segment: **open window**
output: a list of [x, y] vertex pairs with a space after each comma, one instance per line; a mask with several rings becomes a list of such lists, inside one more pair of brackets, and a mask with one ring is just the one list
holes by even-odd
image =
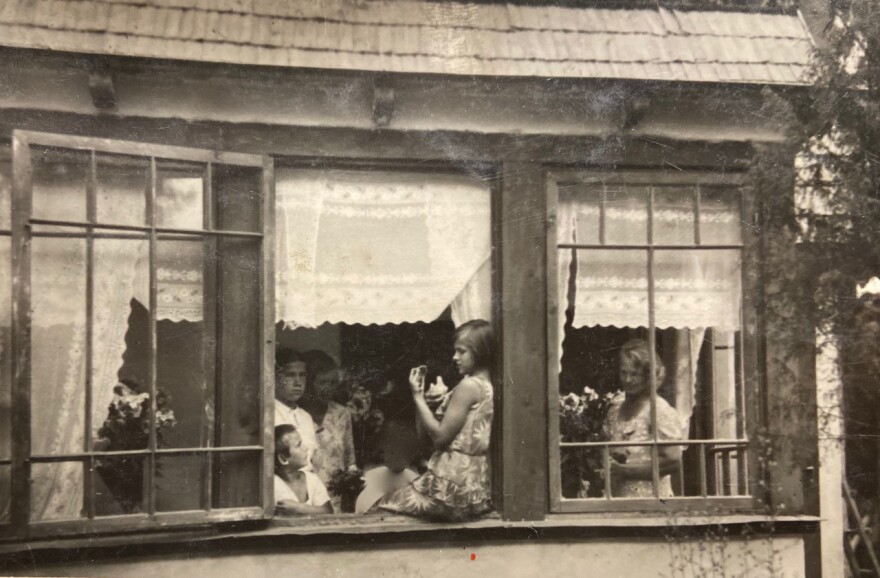
[[[407, 379], [412, 366], [428, 365], [428, 384], [442, 380], [451, 389], [460, 381], [451, 359], [455, 327], [471, 319], [492, 320], [491, 188], [479, 174], [461, 174], [444, 169], [378, 168], [278, 168], [276, 184], [276, 259], [277, 339], [280, 367], [291, 354], [304, 359], [309, 381], [303, 398], [297, 402], [313, 419], [319, 440], [314, 469], [330, 490], [335, 513], [364, 512], [383, 492], [420, 474], [431, 452], [430, 444], [418, 438], [415, 428], [415, 411]], [[349, 467], [364, 472], [367, 487], [360, 491], [355, 479], [343, 489], [338, 481]], [[278, 421], [296, 423], [307, 416], [296, 417], [279, 401]]]
[[[272, 214], [272, 163], [264, 157], [17, 131], [13, 134], [13, 192], [11, 227], [0, 217], [0, 242], [12, 243], [12, 300], [0, 300], [0, 305], [13, 304], [11, 344], [14, 351], [11, 459], [0, 466], [11, 467], [11, 520], [15, 531], [36, 534], [70, 528], [137, 527], [183, 522], [261, 518], [270, 512], [271, 433], [263, 425], [271, 423], [272, 377], [273, 340], [271, 232]], [[8, 197], [7, 175], [0, 166], [0, 200]], [[4, 317], [0, 313], [0, 339], [6, 339]], [[4, 376], [10, 365], [2, 352]]]
[[[747, 409], [754, 399], [753, 345], [743, 320], [750, 314], [743, 286], [744, 239], [742, 198], [736, 179], [713, 176], [624, 173], [609, 175], [581, 174], [553, 175], [549, 184], [550, 214], [557, 216], [550, 231], [549, 292], [551, 299], [549, 326], [551, 397], [551, 504], [553, 511], [613, 510], [694, 507], [720, 501], [730, 506], [747, 507], [753, 503], [755, 468], [749, 446], [749, 432], [755, 418]], [[646, 395], [638, 398], [639, 385], [624, 386], [634, 372]]]

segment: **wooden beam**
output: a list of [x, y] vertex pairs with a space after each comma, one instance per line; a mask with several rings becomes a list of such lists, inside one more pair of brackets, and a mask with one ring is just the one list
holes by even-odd
[[707, 169], [734, 173], [747, 168], [752, 154], [752, 144], [743, 142], [719, 142], [685, 141], [636, 137], [582, 137], [543, 135], [495, 135], [448, 131], [407, 131], [304, 127], [208, 122], [193, 123], [170, 119], [151, 119], [139, 117], [94, 116], [20, 109], [0, 111], [0, 135], [9, 133], [15, 128], [179, 146], [272, 155], [282, 164], [285, 156], [314, 160], [319, 163], [335, 159], [389, 159], [414, 161], [495, 162], [502, 157], [512, 161], [539, 162], [561, 167], [583, 168], [616, 166], [620, 168], [657, 167], [674, 170]]

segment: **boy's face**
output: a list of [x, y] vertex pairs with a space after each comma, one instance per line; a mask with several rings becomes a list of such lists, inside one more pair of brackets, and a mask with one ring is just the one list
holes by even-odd
[[300, 435], [298, 432], [290, 432], [284, 436], [283, 440], [289, 449], [290, 465], [297, 470], [308, 465], [309, 461], [308, 452], [307, 448], [305, 448]]
[[275, 394], [277, 399], [288, 404], [296, 404], [304, 394], [306, 386], [306, 366], [304, 362], [298, 361], [285, 364], [280, 370], [276, 377], [276, 383]]

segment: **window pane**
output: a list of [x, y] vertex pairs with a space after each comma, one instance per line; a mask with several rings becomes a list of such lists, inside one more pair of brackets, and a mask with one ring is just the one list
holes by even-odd
[[156, 226], [167, 228], [192, 229], [202, 229], [204, 210], [203, 201], [205, 165], [190, 163], [172, 163], [164, 161], [157, 166], [158, 176], [156, 203]]
[[559, 187], [559, 203], [557, 225], [557, 243], [600, 244], [600, 229], [602, 206], [602, 185], [566, 184]]
[[742, 242], [742, 222], [740, 214], [740, 194], [736, 189], [729, 187], [703, 187], [701, 191], [700, 228], [701, 234], [701, 243], [706, 244], [737, 244]]
[[606, 326], [623, 327], [648, 327], [648, 298], [647, 253], [640, 250], [617, 251], [612, 249], [604, 250], [578, 250], [576, 262], [576, 279], [573, 326], [578, 327]]
[[689, 245], [694, 244], [695, 221], [694, 200], [694, 189], [690, 187], [654, 187], [653, 235], [653, 243], [659, 245]]
[[257, 232], [261, 232], [262, 214], [262, 198], [261, 193], [262, 171], [256, 168], [221, 165], [213, 165], [213, 189], [215, 197], [216, 215], [216, 229]]
[[0, 230], [7, 230], [11, 229], [11, 208], [12, 186], [12, 167], [9, 158], [10, 152], [8, 147], [0, 145]]
[[217, 313], [221, 321], [218, 338], [221, 351], [226, 353], [220, 356], [220, 382], [214, 406], [214, 414], [220, 425], [220, 438], [213, 441], [215, 445], [249, 445], [262, 443], [260, 379], [262, 362], [260, 344], [261, 328], [260, 265], [260, 242], [253, 240], [227, 238], [218, 240], [220, 266], [219, 264]]
[[8, 524], [10, 520], [11, 492], [11, 467], [6, 465], [0, 465], [0, 524]]
[[214, 471], [213, 508], [255, 507], [261, 505], [261, 493], [262, 483], [261, 468], [262, 454], [258, 452], [231, 452], [214, 454]]
[[205, 370], [206, 351], [213, 351], [213, 338], [205, 334], [204, 315], [204, 293], [205, 241], [194, 236], [192, 240], [160, 240], [157, 245], [158, 310], [157, 315], [157, 389], [169, 397], [176, 419], [176, 425], [165, 433], [162, 444], [166, 447], [206, 447], [211, 434], [207, 431], [209, 407], [205, 401], [209, 391], [213, 391], [213, 372]]
[[162, 512], [192, 510], [198, 510], [203, 508], [205, 487], [205, 455], [158, 455], [156, 461], [156, 473], [155, 482], [157, 511]]
[[659, 328], [674, 327], [678, 328], [717, 327], [736, 329], [740, 327], [741, 301], [742, 297], [740, 254], [738, 250], [656, 250], [654, 259], [655, 325]]
[[83, 486], [84, 467], [82, 462], [76, 461], [53, 463], [35, 463], [31, 465], [31, 521], [67, 520], [76, 519], [84, 517]]
[[84, 442], [86, 329], [85, 296], [86, 254], [85, 241], [77, 239], [35, 237], [32, 241], [32, 307], [33, 311], [31, 343], [32, 423], [31, 428], [32, 450], [34, 454], [56, 454], [82, 451]]
[[97, 222], [105, 224], [117, 224], [141, 226], [146, 225], [146, 199], [150, 184], [150, 164], [149, 159], [119, 155], [98, 154], [96, 159], [97, 165], [96, 202]]
[[95, 468], [95, 481], [94, 490], [95, 512], [97, 516], [109, 516], [147, 512], [146, 497], [146, 485], [145, 465], [148, 459], [143, 456], [108, 456], [96, 459]]
[[[31, 146], [33, 174], [33, 199], [32, 216], [36, 218], [82, 222], [86, 220], [86, 189], [90, 160], [87, 152]], [[68, 226], [57, 230], [71, 230]]]
[[7, 236], [0, 236], [0, 458], [8, 458], [11, 454], [11, 398], [12, 376], [11, 323], [11, 289], [12, 285], [11, 262], [11, 238]]
[[648, 192], [646, 187], [608, 187], [607, 194], [606, 227], [605, 229], [606, 243], [610, 245], [639, 245], [648, 243]]

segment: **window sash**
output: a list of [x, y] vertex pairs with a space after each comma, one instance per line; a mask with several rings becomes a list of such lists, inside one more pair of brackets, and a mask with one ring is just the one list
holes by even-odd
[[[652, 480], [655, 497], [651, 499], [608, 497], [609, 452], [613, 442], [597, 442], [594, 447], [605, 447], [606, 499], [563, 499], [561, 491], [561, 450], [563, 446], [576, 447], [580, 444], [561, 444], [558, 408], [560, 361], [558, 315], [564, 302], [558, 292], [557, 281], [560, 251], [564, 249], [585, 250], [597, 249], [646, 252], [648, 265], [648, 343], [651, 350], [656, 352], [654, 269], [654, 252], [658, 250], [706, 250], [735, 249], [741, 251], [742, 301], [740, 331], [740, 354], [736, 360], [742, 399], [742, 412], [745, 416], [743, 440], [732, 440], [737, 443], [755, 439], [758, 422], [758, 391], [756, 364], [757, 354], [753, 308], [747, 306], [746, 296], [754, 293], [756, 287], [748, 284], [747, 261], [756, 245], [755, 236], [746, 222], [751, 213], [751, 200], [740, 187], [742, 244], [702, 244], [703, 232], [700, 217], [700, 185], [737, 187], [744, 184], [744, 176], [736, 174], [681, 173], [676, 174], [654, 171], [633, 171], [612, 174], [588, 171], [551, 171], [546, 174], [547, 230], [547, 344], [549, 471], [549, 503], [551, 513], [601, 511], [619, 511], [684, 510], [716, 504], [732, 509], [752, 509], [758, 506], [760, 498], [759, 472], [756, 452], [752, 443], [747, 447], [746, 478], [750, 494], [746, 496], [720, 496], [706, 495], [707, 446], [724, 440], [684, 440], [678, 445], [700, 447], [699, 458], [702, 496], [678, 496], [665, 500], [661, 507], [657, 496], [660, 481], [658, 447], [669, 444], [658, 439], [656, 386], [651, 396], [652, 439], [637, 443], [623, 442], [617, 445], [644, 445], [652, 447]], [[599, 220], [598, 243], [560, 243], [557, 234], [560, 184], [602, 184], [601, 212], [604, 216], [608, 185], [640, 185], [649, 188], [647, 215], [647, 237], [646, 242], [632, 245], [606, 244], [607, 234], [604, 217]], [[694, 198], [694, 243], [676, 245], [654, 244], [653, 226], [654, 188], [667, 185], [695, 187], [697, 191]], [[651, 381], [655, 386], [654, 356], [650, 356]]]
[[[267, 295], [273, 283], [274, 188], [272, 159], [263, 156], [15, 130], [13, 134], [12, 255], [13, 286], [12, 305], [13, 380], [12, 385], [12, 476], [10, 524], [0, 528], [0, 536], [29, 535], [156, 527], [178, 524], [265, 518], [272, 515], [275, 503], [272, 495], [274, 370], [274, 300]], [[181, 238], [204, 242], [206, 251], [222, 237], [250, 238], [260, 243], [260, 267], [257, 280], [260, 316], [259, 390], [262, 445], [191, 448], [156, 448], [156, 389], [157, 243], [161, 240]], [[96, 517], [93, 487], [95, 459], [114, 453], [92, 451], [92, 364], [94, 293], [94, 240], [102, 238], [140, 239], [149, 242], [149, 337], [147, 378], [151, 404], [148, 448], [117, 455], [145, 455], [147, 484], [145, 500], [147, 512], [140, 514]], [[47, 456], [31, 455], [31, 237], [82, 238], [86, 244], [86, 318], [84, 451]], [[33, 171], [31, 161], [31, 145], [85, 151], [89, 154], [85, 221], [32, 219]], [[96, 198], [97, 153], [134, 156], [149, 159], [149, 188], [146, 195], [145, 224], [141, 226], [105, 224], [97, 222]], [[188, 229], [156, 226], [155, 205], [158, 184], [157, 163], [171, 160], [204, 163], [203, 218], [202, 228]], [[30, 489], [31, 463], [76, 462], [83, 463], [84, 517], [78, 520], [30, 521]], [[212, 169], [216, 163], [259, 169], [261, 198], [259, 211], [262, 224], [260, 232], [215, 229]], [[156, 513], [154, 473], [157, 456], [190, 454], [203, 456], [207, 474], [202, 479], [203, 510]], [[260, 491], [263, 498], [258, 506], [211, 510], [212, 464], [214, 454], [236, 451], [262, 454]], [[205, 331], [216, 331], [215, 291], [216, 265], [207, 265], [204, 275]], [[206, 348], [204, 362], [214, 388], [221, 368], [215, 361], [216, 349]], [[30, 225], [51, 225], [65, 229], [33, 233]]]

